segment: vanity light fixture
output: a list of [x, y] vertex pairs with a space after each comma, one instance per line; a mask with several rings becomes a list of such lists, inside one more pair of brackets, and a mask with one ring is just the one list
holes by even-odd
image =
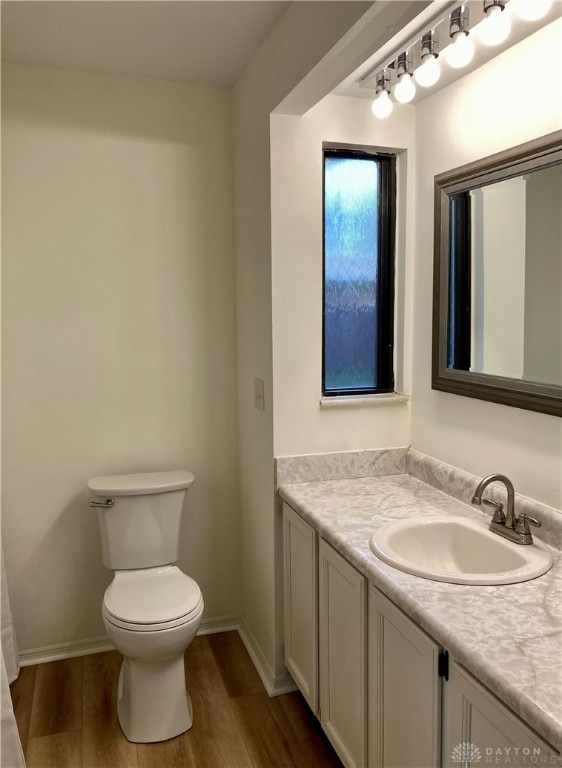
[[455, 9], [450, 16], [449, 33], [452, 43], [445, 49], [443, 53], [449, 65], [454, 68], [459, 69], [468, 65], [474, 56], [474, 46], [472, 41], [469, 36], [469, 9], [464, 5]]
[[441, 74], [441, 69], [439, 61], [438, 38], [436, 29], [432, 29], [423, 35], [420, 44], [420, 52], [422, 63], [414, 72], [414, 78], [419, 85], [426, 88], [432, 86], [438, 81]]
[[511, 28], [510, 17], [508, 13], [505, 13], [506, 0], [484, 0], [483, 5], [485, 16], [484, 20], [477, 25], [478, 38], [484, 45], [491, 46], [498, 45], [506, 40], [509, 34]]
[[[393, 102], [406, 103], [413, 101], [416, 96], [416, 87], [429, 88], [437, 83], [441, 75], [443, 58], [450, 67], [458, 70], [468, 65], [474, 59], [476, 43], [488, 46], [500, 45], [508, 39], [515, 14], [525, 20], [538, 22], [552, 10], [554, 0], [483, 0], [470, 6], [473, 16], [471, 29], [468, 3], [448, 2], [441, 0], [446, 7], [414, 36], [402, 40], [400, 47], [378, 63], [359, 83], [360, 87], [372, 89], [376, 82], [376, 97], [372, 104], [372, 112], [376, 117], [385, 118], [392, 114]], [[447, 32], [452, 42], [439, 51], [439, 34], [442, 39]]]
[[394, 87], [393, 92], [394, 98], [401, 103], [409, 103], [414, 97], [416, 92], [416, 88], [412, 78], [413, 70], [413, 58], [410, 52], [404, 52], [399, 55], [396, 61], [396, 72], [398, 80]]
[[548, 13], [552, 6], [552, 0], [511, 0], [514, 12], [522, 19], [528, 21], [532, 21], [541, 19]]
[[385, 118], [389, 116], [393, 109], [393, 104], [390, 98], [390, 72], [387, 67], [378, 73], [376, 79], [376, 97], [372, 104], [372, 111], [375, 116], [379, 118]]

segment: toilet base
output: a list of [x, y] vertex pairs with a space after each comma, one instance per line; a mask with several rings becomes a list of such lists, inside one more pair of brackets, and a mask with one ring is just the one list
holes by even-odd
[[192, 705], [185, 683], [184, 652], [176, 656], [158, 661], [147, 661], [124, 658], [120, 672], [117, 699], [118, 718], [125, 737], [132, 743], [149, 743], [167, 740], [177, 736], [191, 728], [192, 724]]

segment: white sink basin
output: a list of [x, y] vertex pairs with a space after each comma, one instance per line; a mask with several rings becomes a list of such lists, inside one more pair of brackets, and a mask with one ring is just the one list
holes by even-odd
[[553, 562], [552, 554], [544, 544], [535, 540], [532, 545], [517, 545], [488, 530], [487, 521], [460, 517], [430, 516], [424, 517], [403, 519], [385, 524], [373, 534], [370, 540], [370, 548], [376, 556], [397, 569], [428, 579], [460, 584], [487, 585], [516, 583], [536, 578], [549, 570]]

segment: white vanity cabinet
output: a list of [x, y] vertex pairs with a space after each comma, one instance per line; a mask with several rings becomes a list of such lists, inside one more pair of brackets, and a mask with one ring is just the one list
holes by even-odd
[[444, 732], [442, 765], [452, 768], [486, 765], [510, 765], [514, 766], [545, 765], [557, 765], [557, 753], [520, 719], [454, 660], [451, 665], [449, 679], [444, 688], [443, 725]]
[[369, 765], [373, 768], [434, 768], [440, 765], [441, 709], [440, 646], [411, 620], [376, 588], [370, 585], [369, 593]]
[[320, 540], [319, 547], [319, 662], [320, 718], [324, 730], [345, 766], [349, 768], [362, 768], [366, 765], [367, 751], [366, 716], [367, 712], [366, 619], [366, 579], [324, 540]]
[[284, 555], [285, 661], [289, 671], [311, 707], [346, 768], [479, 768], [483, 765], [559, 765], [557, 753], [510, 710], [454, 660], [450, 660], [439, 644], [377, 589], [338, 552], [317, 535], [316, 530], [285, 504], [283, 509]]
[[301, 692], [320, 721], [325, 732], [346, 768], [364, 768], [367, 762], [366, 712], [367, 705], [366, 626], [366, 579], [329, 545], [319, 538], [315, 530], [285, 503], [283, 508], [284, 568], [284, 625], [285, 663]]
[[318, 541], [316, 531], [288, 506], [283, 505], [284, 611], [284, 631], [285, 663], [294, 680], [314, 713], [318, 715]]

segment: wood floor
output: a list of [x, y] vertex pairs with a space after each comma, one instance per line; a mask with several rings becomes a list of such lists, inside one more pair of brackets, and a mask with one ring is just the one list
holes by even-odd
[[341, 768], [340, 762], [317, 722], [299, 693], [291, 693], [269, 699], [236, 631], [196, 637], [186, 653], [186, 678], [193, 705], [194, 723], [189, 732], [165, 742], [144, 745], [128, 743], [120, 730], [116, 712], [116, 691], [121, 655], [115, 651], [22, 668], [18, 678], [11, 687], [15, 713], [28, 768], [266, 768], [270, 766], [286, 766], [290, 768]]

